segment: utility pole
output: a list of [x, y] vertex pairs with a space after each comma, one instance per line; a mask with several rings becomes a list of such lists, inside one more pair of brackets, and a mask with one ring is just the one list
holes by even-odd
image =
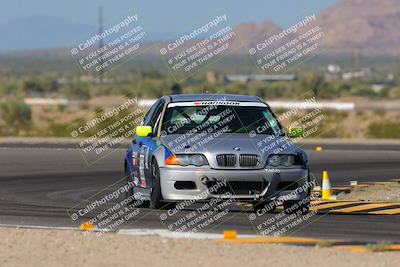
[[[101, 67], [99, 73], [99, 83], [102, 84], [103, 82], [103, 54], [102, 50], [103, 46], [104, 43], [102, 38], [101, 37], [99, 41], [100, 59], [100, 65]], [[103, 8], [100, 4], [99, 9], [99, 30], [98, 35], [99, 33], [100, 37], [103, 32]]]
[[357, 47], [352, 49], [352, 54], [351, 58], [352, 62], [351, 63], [352, 67], [352, 71], [354, 72], [362, 70], [361, 69], [361, 58], [360, 49]]

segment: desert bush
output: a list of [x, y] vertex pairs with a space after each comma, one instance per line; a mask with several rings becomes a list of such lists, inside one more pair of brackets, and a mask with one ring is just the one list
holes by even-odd
[[367, 133], [367, 137], [371, 138], [386, 139], [384, 138], [391, 139], [396, 139], [400, 138], [400, 124], [399, 122], [387, 121], [376, 121], [378, 122], [373, 122], [368, 126]]
[[3, 124], [0, 130], [2, 135], [19, 135], [22, 131], [26, 131], [30, 129], [32, 120], [32, 113], [30, 107], [24, 103], [14, 99], [9, 99], [4, 102], [0, 103], [0, 118]]

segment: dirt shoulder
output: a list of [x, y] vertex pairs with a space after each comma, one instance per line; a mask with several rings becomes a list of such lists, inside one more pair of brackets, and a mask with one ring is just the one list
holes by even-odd
[[337, 197], [337, 199], [342, 200], [349, 200], [356, 201], [360, 200], [367, 201], [373, 201], [396, 202], [400, 202], [400, 183], [395, 182], [391, 183], [378, 184], [365, 186], [357, 186], [349, 193], [340, 193]]
[[330, 248], [305, 247], [259, 244], [219, 244], [210, 240], [174, 239], [164, 238], [157, 236], [135, 236], [111, 234], [105, 234], [99, 238], [93, 235], [85, 235], [81, 232], [77, 231], [38, 230], [28, 229], [0, 228], [0, 266], [108, 266], [171, 266], [175, 267], [192, 266], [278, 266], [396, 266], [400, 260], [400, 253], [393, 252], [375, 253], [356, 253]]

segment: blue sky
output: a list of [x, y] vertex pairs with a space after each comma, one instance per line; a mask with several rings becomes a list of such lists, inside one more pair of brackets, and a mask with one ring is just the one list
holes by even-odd
[[[233, 27], [243, 22], [257, 22], [268, 20], [282, 27], [289, 26], [305, 16], [322, 10], [338, 2], [338, 0], [253, 0], [246, 1], [232, 0], [203, 0], [199, 1], [183, 0], [165, 0], [161, 1], [147, 0], [63, 0], [8, 0], [2, 2], [0, 12], [0, 33], [6, 45], [2, 47], [0, 39], [0, 51], [17, 41], [18, 35], [13, 33], [12, 27], [24, 30], [23, 23], [30, 24], [25, 26], [27, 31], [34, 31], [36, 18], [53, 18], [54, 22], [50, 20], [49, 24], [62, 22], [67, 24], [82, 25], [83, 29], [97, 28], [98, 6], [102, 5], [104, 9], [105, 24], [110, 25], [125, 16], [128, 10], [135, 10], [144, 21], [147, 32], [152, 33], [153, 39], [159, 39], [170, 38], [189, 27], [205, 20], [217, 10], [225, 10], [228, 15]], [[47, 44], [45, 39], [36, 45], [52, 46], [50, 37]], [[47, 24], [44, 19], [37, 27]], [[84, 33], [79, 33], [78, 40]]]
[[151, 24], [165, 25], [172, 28], [176, 28], [185, 21], [193, 18], [201, 13], [207, 13], [211, 12], [216, 8], [224, 8], [230, 13], [236, 23], [247, 21], [255, 21], [270, 20], [278, 24], [284, 25], [288, 25], [305, 15], [325, 8], [337, 2], [338, 0], [254, 0], [247, 1], [233, 0], [204, 0], [200, 1], [186, 0], [165, 0], [161, 1], [147, 0], [136, 1], [130, 0], [66, 0], [62, 1], [58, 0], [9, 0], [7, 1], [2, 1], [0, 12], [0, 23], [10, 20], [37, 14], [54, 16], [75, 23], [93, 24], [96, 20], [96, 7], [101, 4], [109, 15], [117, 15], [124, 12], [127, 8], [134, 7], [151, 21]]

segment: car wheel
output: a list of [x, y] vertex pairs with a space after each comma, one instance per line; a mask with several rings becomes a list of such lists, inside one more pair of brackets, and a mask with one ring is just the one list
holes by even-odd
[[253, 202], [252, 204], [254, 212], [262, 211], [262, 213], [270, 213], [274, 211], [275, 211], [276, 207], [275, 203], [271, 202]]
[[162, 197], [161, 192], [160, 176], [159, 169], [157, 162], [155, 159], [152, 160], [151, 171], [153, 181], [153, 185], [151, 191], [150, 203], [152, 207], [152, 208], [156, 209], [160, 208], [161, 204]]
[[[128, 190], [126, 192], [126, 199], [132, 199], [129, 201], [129, 205], [134, 205], [134, 207], [139, 208], [148, 208], [150, 204], [150, 202], [148, 201], [137, 199], [136, 199], [132, 196], [134, 195], [133, 190], [133, 186], [130, 186]], [[131, 181], [127, 168], [125, 168], [125, 174], [127, 181], [126, 185], [127, 184], [128, 186]]]
[[[285, 212], [290, 213], [294, 213], [299, 211], [300, 209], [302, 214], [308, 213], [310, 205], [312, 188], [310, 187], [308, 187], [307, 198], [304, 199], [299, 201], [285, 201], [283, 204], [283, 205]], [[310, 176], [308, 176], [308, 183], [310, 184], [311, 180]]]

